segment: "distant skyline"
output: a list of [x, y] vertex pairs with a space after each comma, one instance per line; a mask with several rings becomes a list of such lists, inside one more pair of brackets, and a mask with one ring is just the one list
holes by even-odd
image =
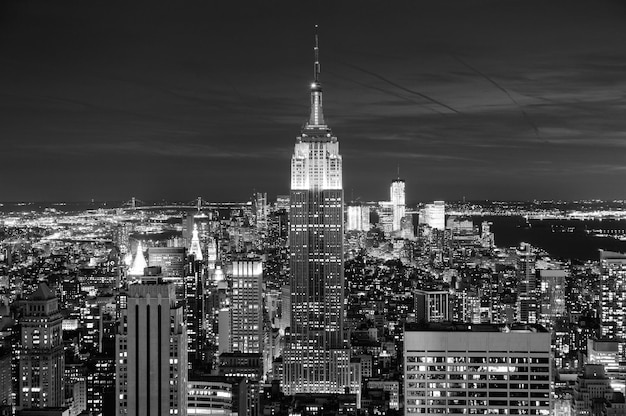
[[0, 6], [0, 201], [128, 200], [133, 196], [143, 200], [190, 200], [199, 195], [213, 201], [246, 200], [255, 190], [274, 195], [289, 193], [289, 162], [295, 139], [308, 116], [314, 24], [319, 24], [321, 69], [326, 121], [339, 139], [344, 166], [344, 199], [385, 200], [399, 167], [409, 201], [449, 200], [624, 199], [626, 176], [626, 4], [622, 1], [463, 0], [308, 2], [211, 2], [196, 0], [179, 2], [29, 1], [6, 0]]

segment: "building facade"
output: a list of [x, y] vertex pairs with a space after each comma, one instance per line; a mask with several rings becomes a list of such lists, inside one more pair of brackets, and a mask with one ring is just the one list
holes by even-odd
[[314, 73], [314, 81], [311, 85], [311, 114], [296, 142], [291, 162], [291, 185], [289, 219], [290, 270], [291, 303], [292, 311], [290, 331], [284, 354], [284, 368], [283, 391], [288, 395], [299, 393], [343, 393], [349, 384], [350, 351], [344, 348], [343, 316], [344, 311], [343, 230], [343, 207], [342, 162], [337, 138], [325, 122], [323, 113], [322, 90], [319, 80], [318, 46], [316, 37]]
[[399, 231], [402, 227], [402, 219], [404, 218], [406, 211], [405, 182], [404, 179], [397, 179], [393, 180], [390, 189], [390, 199], [393, 209], [393, 231]]
[[172, 414], [187, 415], [187, 374], [186, 331], [183, 316], [183, 308], [176, 301], [175, 289], [173, 285], [160, 283], [130, 284], [126, 298], [126, 307], [122, 310], [119, 330], [116, 340], [116, 415], [142, 416]]
[[232, 272], [231, 321], [230, 341], [231, 345], [230, 351], [238, 351], [244, 353], [263, 353], [263, 316], [262, 289], [263, 269], [261, 260], [248, 260], [246, 261], [234, 261]]
[[551, 392], [550, 333], [539, 325], [514, 325], [438, 323], [406, 327], [404, 335], [404, 364], [405, 376], [404, 395], [405, 415], [415, 414], [432, 415], [443, 413], [464, 414], [512, 414], [549, 415], [551, 407]]
[[600, 255], [601, 277], [601, 293], [600, 302], [601, 314], [602, 336], [611, 339], [626, 339], [626, 311], [624, 307], [626, 304], [626, 254], [601, 250]]
[[19, 384], [17, 409], [28, 408], [59, 407], [64, 405], [64, 375], [65, 359], [62, 335], [62, 316], [59, 310], [58, 299], [45, 283], [41, 283], [38, 288], [25, 303], [24, 314], [20, 320], [21, 328], [21, 350], [19, 354]]

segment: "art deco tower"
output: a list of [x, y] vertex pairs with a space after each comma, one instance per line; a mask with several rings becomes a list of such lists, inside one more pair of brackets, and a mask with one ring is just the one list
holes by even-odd
[[343, 212], [342, 159], [339, 153], [338, 141], [324, 121], [323, 111], [322, 90], [319, 78], [320, 70], [317, 35], [315, 45], [314, 81], [311, 85], [311, 114], [296, 142], [291, 162], [291, 183], [289, 225], [291, 302], [292, 306], [291, 328], [284, 354], [284, 370], [283, 391], [288, 395], [299, 393], [343, 393], [349, 384], [349, 353], [344, 347], [343, 321], [344, 287], [343, 260]]

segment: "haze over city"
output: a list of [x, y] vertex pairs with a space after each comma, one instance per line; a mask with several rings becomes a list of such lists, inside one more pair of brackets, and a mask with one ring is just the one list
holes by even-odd
[[486, 1], [314, 2], [137, 2], [129, 3], [63, 1], [5, 1], [0, 7], [0, 126], [2, 201], [128, 200], [132, 195], [144, 200], [188, 200], [200, 194], [211, 200], [242, 200], [258, 189], [273, 195], [287, 193], [289, 160], [294, 140], [307, 115], [313, 25], [319, 24], [326, 118], [342, 141], [345, 199], [374, 200], [384, 198], [388, 182], [399, 174], [406, 180], [408, 201], [479, 199], [623, 199], [624, 167], [624, 91], [626, 8], [621, 1]]

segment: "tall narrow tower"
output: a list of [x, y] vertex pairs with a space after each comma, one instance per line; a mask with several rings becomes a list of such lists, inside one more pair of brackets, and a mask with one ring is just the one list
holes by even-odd
[[64, 388], [63, 379], [65, 359], [62, 335], [62, 316], [58, 307], [58, 299], [45, 283], [41, 283], [38, 288], [25, 303], [25, 312], [21, 320], [21, 343], [22, 349], [19, 359], [19, 379], [18, 408], [61, 407], [64, 403]]
[[183, 416], [187, 415], [187, 341], [182, 306], [178, 304], [174, 286], [170, 284], [156, 283], [130, 284], [126, 296], [126, 307], [122, 310], [119, 331], [116, 337], [116, 355], [119, 359], [116, 368], [116, 414], [125, 416], [176, 415]]
[[322, 90], [319, 78], [320, 70], [318, 41], [316, 33], [315, 44], [314, 80], [311, 85], [311, 115], [297, 138], [291, 162], [291, 182], [289, 224], [291, 302], [292, 306], [291, 328], [284, 354], [284, 369], [283, 392], [288, 395], [299, 393], [343, 393], [349, 384], [349, 352], [344, 347], [343, 320], [344, 311], [343, 222], [342, 162], [337, 138], [325, 123], [323, 113]]
[[390, 200], [392, 205], [393, 211], [393, 231], [400, 230], [402, 225], [402, 218], [404, 218], [406, 210], [405, 201], [405, 181], [399, 178], [393, 180], [390, 189]]

